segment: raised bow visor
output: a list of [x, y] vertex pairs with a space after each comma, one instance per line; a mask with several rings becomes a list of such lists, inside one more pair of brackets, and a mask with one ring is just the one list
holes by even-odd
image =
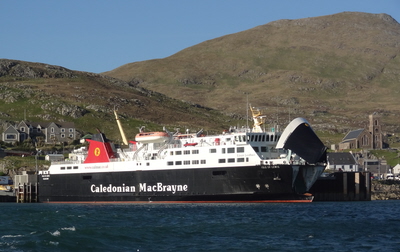
[[306, 119], [302, 118], [296, 118], [286, 127], [279, 140], [277, 144], [276, 148], [282, 148], [290, 150], [295, 153], [306, 161], [311, 164], [315, 164], [320, 162], [325, 163], [326, 161], [326, 152], [327, 148], [318, 137], [315, 133]]

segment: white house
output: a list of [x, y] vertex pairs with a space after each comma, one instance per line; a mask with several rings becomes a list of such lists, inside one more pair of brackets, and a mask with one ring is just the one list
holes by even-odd
[[328, 160], [328, 164], [327, 169], [333, 170], [334, 171], [353, 172], [357, 172], [359, 171], [359, 167], [357, 162], [352, 154], [348, 152], [342, 152], [340, 153], [329, 153], [327, 154]]
[[400, 164], [398, 164], [392, 168], [392, 173], [396, 175], [399, 174], [400, 174]]
[[62, 154], [49, 154], [45, 156], [45, 160], [50, 161], [64, 161], [64, 155]]

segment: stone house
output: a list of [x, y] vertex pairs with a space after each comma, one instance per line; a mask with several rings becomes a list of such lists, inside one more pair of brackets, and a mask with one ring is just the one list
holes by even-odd
[[380, 117], [375, 113], [369, 116], [369, 126], [363, 129], [359, 129], [348, 132], [347, 134], [339, 144], [339, 150], [348, 149], [381, 149], [387, 146], [384, 142], [384, 137], [381, 126], [380, 121]]
[[8, 126], [6, 130], [2, 132], [2, 141], [6, 143], [13, 143], [18, 142], [22, 142], [26, 139], [23, 139], [24, 134], [23, 132], [19, 132], [14, 126]]
[[14, 126], [10, 125], [2, 134], [2, 139], [0, 139], [6, 143], [24, 142], [27, 139], [32, 139], [33, 142], [38, 142], [40, 138], [45, 143], [54, 143], [69, 142], [73, 140], [79, 139], [79, 135], [76, 131], [74, 123], [70, 122], [63, 122], [59, 123], [51, 122], [42, 122], [44, 123], [22, 121]]
[[386, 160], [378, 159], [364, 159], [363, 162], [364, 166], [364, 170], [371, 173], [374, 176], [378, 176], [381, 178], [385, 178], [387, 174], [391, 173], [391, 169], [390, 165], [387, 164]]

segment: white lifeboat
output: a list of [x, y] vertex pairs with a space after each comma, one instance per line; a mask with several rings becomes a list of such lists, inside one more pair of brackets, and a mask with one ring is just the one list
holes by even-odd
[[164, 132], [141, 132], [137, 134], [135, 138], [136, 141], [142, 143], [160, 143], [165, 141], [169, 139], [169, 137], [168, 133]]

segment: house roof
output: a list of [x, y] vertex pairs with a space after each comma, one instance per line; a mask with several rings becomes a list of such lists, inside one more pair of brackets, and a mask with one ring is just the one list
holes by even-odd
[[57, 124], [62, 127], [67, 128], [73, 128], [75, 127], [74, 122], [58, 122]]
[[24, 122], [29, 126], [31, 126], [35, 128], [38, 128], [39, 126], [43, 128], [47, 128], [53, 123], [57, 125], [58, 127], [65, 128], [74, 128], [75, 126], [73, 122], [39, 122], [26, 122], [28, 121]]
[[15, 127], [10, 125], [3, 133], [18, 133], [18, 131]]
[[83, 139], [91, 139], [92, 137], [92, 135], [91, 134], [87, 134], [82, 137], [80, 138]]
[[347, 135], [343, 138], [343, 142], [347, 140], [354, 139], [355, 139], [365, 130], [363, 129], [357, 129], [359, 130], [354, 130], [347, 133]]
[[45, 127], [49, 124], [46, 122], [24, 122], [29, 126], [30, 126], [34, 128], [38, 128], [39, 126], [44, 127]]
[[357, 163], [354, 157], [351, 153], [347, 152], [339, 152], [335, 153], [327, 153], [328, 161], [331, 164], [340, 165], [353, 164], [357, 164]]

